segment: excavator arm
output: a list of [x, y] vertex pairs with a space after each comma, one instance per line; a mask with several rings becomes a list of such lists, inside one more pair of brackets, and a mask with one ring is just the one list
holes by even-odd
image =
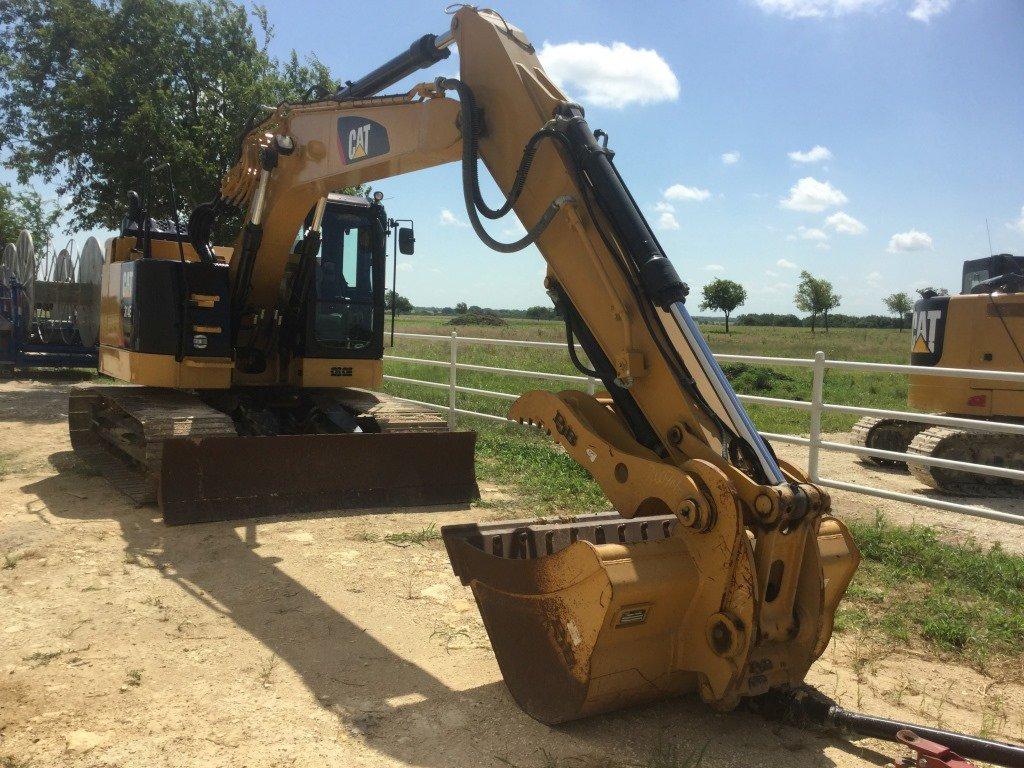
[[[247, 208], [247, 222], [231, 263], [239, 344], [274, 320], [291, 240], [310, 208], [331, 190], [459, 160], [468, 219], [487, 246], [507, 254], [535, 243], [548, 264], [545, 285], [565, 320], [571, 357], [577, 340], [605, 391], [596, 398], [576, 391], [527, 393], [514, 404], [508, 417], [543, 428], [598, 481], [617, 513], [552, 525], [544, 521], [448, 527], [444, 537], [455, 572], [472, 587], [507, 684], [521, 707], [543, 722], [558, 722], [692, 689], [719, 708], [731, 708], [742, 698], [797, 685], [830, 639], [834, 613], [860, 559], [846, 527], [829, 514], [829, 496], [794, 467], [779, 461], [749, 419], [685, 307], [687, 290], [616, 169], [606, 135], [589, 127], [584, 112], [549, 79], [525, 35], [495, 12], [462, 6], [443, 37], [426, 36], [396, 58], [322, 102], [281, 106], [244, 140], [241, 159], [224, 180], [222, 199]], [[375, 95], [412, 72], [444, 58], [452, 45], [459, 48], [460, 78], [442, 78], [399, 96]], [[488, 234], [483, 219], [494, 219], [513, 211], [528, 232], [515, 243], [501, 243]], [[481, 196], [477, 175], [481, 159], [506, 199], [491, 209]]]

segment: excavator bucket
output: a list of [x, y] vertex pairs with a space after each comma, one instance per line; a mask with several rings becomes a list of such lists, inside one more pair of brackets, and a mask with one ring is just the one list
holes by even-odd
[[164, 444], [157, 496], [166, 523], [171, 525], [262, 516], [346, 509], [464, 504], [479, 497], [474, 468], [475, 432], [393, 432], [255, 437], [218, 436], [167, 439]]
[[671, 536], [678, 520], [670, 515], [624, 519], [613, 511], [568, 522], [552, 523], [530, 521], [444, 526], [441, 533], [455, 574], [472, 589], [505, 682], [516, 702], [529, 715], [546, 724], [559, 723], [693, 689], [697, 676], [672, 672], [674, 632], [700, 580], [681, 538]]
[[759, 620], [751, 600], [758, 589], [751, 537], [726, 518], [722, 529], [696, 533], [673, 514], [622, 518], [617, 511], [555, 521], [533, 520], [444, 526], [441, 533], [455, 574], [472, 590], [507, 688], [518, 705], [537, 721], [551, 725], [693, 691], [716, 709], [729, 710], [743, 698], [798, 684], [831, 635], [832, 613], [859, 560], [848, 530], [832, 517], [823, 518], [798, 545], [804, 550], [797, 589], [813, 591], [823, 576], [828, 588], [821, 603], [800, 611], [800, 625], [780, 640], [757, 645]]

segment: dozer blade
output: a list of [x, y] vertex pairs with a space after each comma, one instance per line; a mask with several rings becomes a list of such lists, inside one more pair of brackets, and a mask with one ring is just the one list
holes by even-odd
[[455, 575], [471, 586], [504, 680], [517, 704], [529, 715], [546, 724], [554, 724], [682, 692], [696, 687], [696, 676], [672, 671], [675, 628], [697, 585], [697, 575], [681, 538], [672, 535], [678, 520], [673, 516], [636, 517], [628, 521], [611, 512], [558, 523], [527, 521], [443, 526], [442, 535]]
[[169, 439], [164, 442], [162, 464], [158, 485], [158, 499], [167, 525], [344, 509], [462, 504], [480, 497], [474, 470], [475, 432], [398, 433], [394, 432], [256, 437], [219, 437]]

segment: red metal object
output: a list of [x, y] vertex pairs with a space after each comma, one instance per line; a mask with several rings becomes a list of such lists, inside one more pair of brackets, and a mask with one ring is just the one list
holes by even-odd
[[943, 745], [923, 739], [907, 728], [896, 732], [896, 739], [915, 751], [916, 757], [913, 762], [907, 761], [907, 765], [913, 765], [919, 768], [976, 768], [975, 764], [964, 758]]

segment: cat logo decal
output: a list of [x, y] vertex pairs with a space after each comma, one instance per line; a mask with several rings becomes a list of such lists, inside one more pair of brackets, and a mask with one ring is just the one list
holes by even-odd
[[338, 119], [338, 139], [341, 158], [343, 163], [347, 165], [386, 154], [390, 151], [389, 139], [386, 127], [368, 118], [349, 116], [343, 116]]

